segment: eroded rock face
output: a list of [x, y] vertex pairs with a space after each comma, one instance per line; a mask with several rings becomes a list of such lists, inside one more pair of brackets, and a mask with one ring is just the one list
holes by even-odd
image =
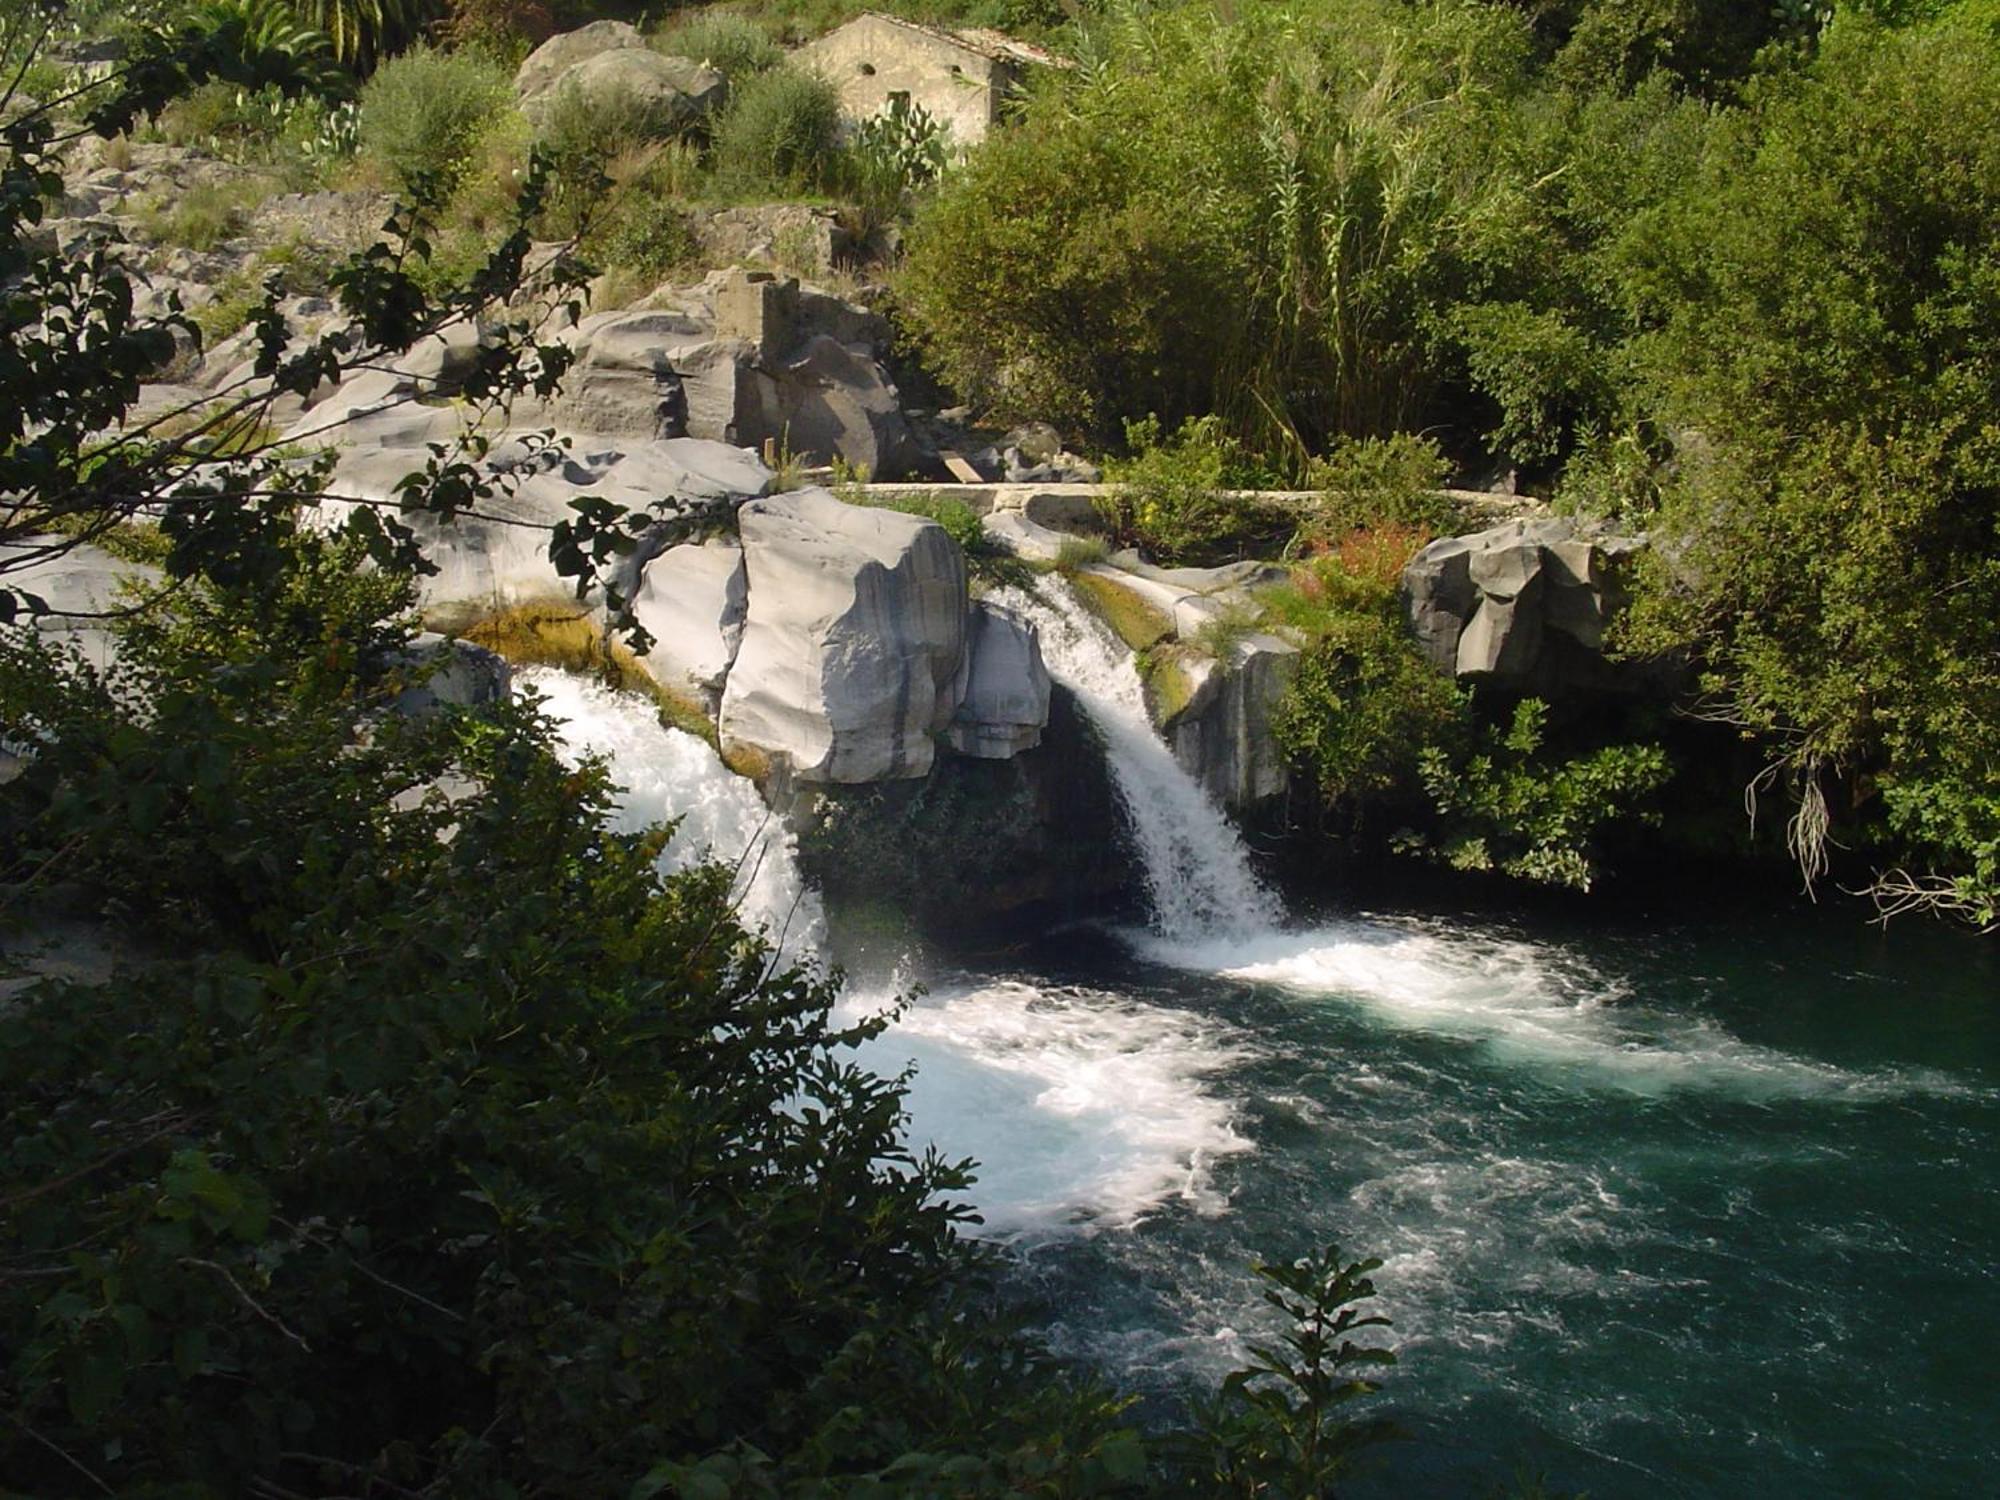
[[616, 437], [657, 438], [693, 435], [723, 440], [722, 430], [691, 432], [687, 419], [687, 405], [674, 364], [679, 348], [706, 337], [702, 325], [682, 313], [670, 311], [612, 312], [584, 319], [568, 337], [578, 353], [552, 413], [566, 428]]
[[818, 462], [828, 462], [836, 455], [875, 474], [902, 471], [911, 442], [896, 388], [871, 356], [822, 334], [806, 340], [782, 359], [765, 364], [776, 409], [760, 414], [763, 429], [780, 434], [793, 451]]
[[1289, 785], [1289, 767], [1270, 729], [1271, 716], [1296, 673], [1300, 652], [1290, 643], [1269, 634], [1251, 633], [1233, 644], [1225, 659], [1201, 674], [1187, 706], [1163, 728], [1178, 763], [1226, 808], [1243, 813], [1284, 794]]
[[[700, 437], [755, 449], [772, 442], [810, 462], [827, 463], [837, 456], [881, 476], [902, 471], [916, 452], [898, 392], [871, 349], [874, 313], [787, 282], [786, 316], [750, 329], [739, 316], [718, 317], [716, 307], [725, 285], [687, 289], [680, 308], [646, 308], [595, 315], [562, 334], [577, 353], [562, 394], [543, 414], [566, 429], [617, 438]], [[516, 420], [531, 421], [536, 414], [520, 408]]]
[[1049, 720], [1052, 683], [1041, 654], [1038, 632], [1031, 622], [997, 605], [982, 601], [973, 604], [968, 625], [965, 657], [956, 689], [957, 703], [947, 735], [952, 750], [977, 759], [1007, 759], [1038, 745]]
[[851, 783], [923, 776], [933, 765], [936, 735], [950, 724], [956, 704], [953, 690], [965, 648], [968, 597], [963, 555], [942, 527], [929, 520], [845, 504], [825, 490], [813, 489], [752, 501], [737, 513], [750, 593], [744, 633], [723, 694], [719, 726], [725, 748], [742, 747], [786, 762], [798, 780]]
[[[633, 509], [665, 505], [668, 515], [693, 519], [725, 518], [737, 503], [768, 488], [771, 476], [753, 456], [722, 444], [685, 438], [612, 445], [574, 442], [567, 448], [537, 448], [529, 433], [499, 436], [486, 461], [489, 467], [514, 473], [515, 483], [481, 502], [478, 514], [446, 522], [423, 516], [410, 518], [438, 571], [420, 581], [420, 600], [427, 616], [445, 629], [458, 629], [511, 608], [572, 597], [572, 584], [557, 575], [548, 555], [549, 525], [574, 518], [571, 502], [592, 495]], [[333, 494], [372, 502], [393, 498], [400, 478], [423, 465], [428, 453], [394, 446], [344, 448], [334, 474]], [[636, 578], [619, 585], [629, 597]]]
[[1617, 577], [1623, 562], [1645, 545], [1644, 539], [1590, 529], [1567, 517], [1509, 522], [1479, 533], [1442, 539], [1425, 548], [1406, 567], [1402, 576], [1406, 616], [1420, 646], [1435, 665], [1461, 679], [1491, 682], [1521, 691], [1548, 693], [1578, 688], [1615, 688], [1622, 678], [1602, 656], [1605, 627], [1623, 600]]
[[748, 583], [741, 546], [723, 539], [700, 544], [682, 544], [668, 548], [646, 565], [631, 605], [635, 619], [654, 639], [642, 665], [665, 686], [678, 686], [697, 694], [712, 715], [743, 635], [748, 605]]

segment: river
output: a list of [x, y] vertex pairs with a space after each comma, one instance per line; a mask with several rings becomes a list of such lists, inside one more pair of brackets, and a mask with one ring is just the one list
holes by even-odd
[[[1148, 732], [1121, 652], [1063, 599], [1032, 604], [1050, 663], [1099, 726], [1153, 902], [1149, 928], [1058, 931], [996, 968], [915, 955], [896, 977], [852, 987], [847, 1005], [866, 1008], [919, 981], [928, 991], [871, 1049], [884, 1071], [913, 1062], [912, 1135], [983, 1163], [972, 1197], [1053, 1343], [1163, 1402], [1213, 1383], [1264, 1325], [1252, 1261], [1293, 1257], [1329, 1240], [1385, 1262], [1375, 1278], [1400, 1359], [1377, 1402], [1407, 1429], [1351, 1490], [1357, 1496], [1489, 1494], [1517, 1471], [1596, 1496], [1983, 1495], [2000, 1460], [2000, 1390], [1989, 1364], [2000, 1315], [2000, 961], [1980, 941], [1911, 923], [1884, 937], [1854, 915], [1778, 909], [1684, 922], [1489, 918], [1290, 909], [1258, 876], [1225, 820], [1189, 801]], [[700, 741], [657, 726], [643, 707], [550, 673], [526, 673], [578, 744], [611, 754], [633, 821], [690, 812], [670, 857], [744, 859], [745, 909], [793, 944], [819, 941], [818, 901], [799, 884], [785, 837]]]

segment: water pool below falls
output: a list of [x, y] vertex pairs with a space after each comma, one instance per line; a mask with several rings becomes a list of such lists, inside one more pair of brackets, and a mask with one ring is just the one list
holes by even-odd
[[[913, 1062], [912, 1135], [983, 1163], [973, 1198], [1056, 1344], [1163, 1398], [1208, 1384], [1263, 1327], [1252, 1260], [1294, 1256], [1328, 1239], [1386, 1262], [1375, 1278], [1400, 1357], [1382, 1400], [1409, 1431], [1350, 1492], [1358, 1496], [1487, 1494], [1519, 1468], [1595, 1496], [1985, 1495], [2000, 1459], [2000, 1385], [1990, 1367], [2000, 1310], [2000, 963], [1980, 942], [1911, 926], [1886, 937], [1842, 915], [1572, 931], [1386, 914], [1284, 915], [1219, 815], [1204, 816], [1140, 732], [1128, 658], [1063, 601], [1033, 604], [1050, 664], [1100, 726], [1159, 918], [1149, 930], [1058, 932], [1001, 971], [910, 966], [930, 992], [871, 1048], [885, 1071]], [[782, 832], [699, 740], [657, 727], [644, 707], [550, 673], [527, 673], [577, 745], [610, 754], [634, 822], [690, 814], [667, 858], [742, 860], [745, 910], [796, 945], [818, 942], [821, 916]], [[848, 1004], [879, 1005], [894, 986], [860, 984]]]

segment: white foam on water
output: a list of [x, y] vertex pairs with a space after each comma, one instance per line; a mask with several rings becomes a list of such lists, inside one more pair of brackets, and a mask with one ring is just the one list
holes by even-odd
[[1156, 930], [1186, 939], [1243, 937], [1274, 925], [1282, 918], [1282, 903], [1255, 877], [1245, 845], [1223, 811], [1179, 765], [1152, 725], [1133, 655], [1058, 579], [1049, 579], [1038, 596], [1019, 590], [1001, 590], [996, 599], [1036, 622], [1044, 659], [1053, 677], [1070, 689], [1104, 740], [1108, 766], [1127, 816], [1143, 869]]
[[1483, 1044], [1496, 1058], [1588, 1085], [1651, 1095], [1683, 1090], [1711, 1090], [1750, 1100], [1819, 1097], [1858, 1099], [1912, 1092], [1957, 1092], [1956, 1081], [1924, 1070], [1851, 1071], [1741, 1040], [1708, 1019], [1635, 1003], [1622, 985], [1553, 948], [1466, 929], [1355, 920], [1298, 931], [1267, 930], [1250, 936], [1188, 940], [1146, 932], [1121, 933], [1139, 955], [1170, 966], [1361, 1005], [1373, 1020], [1398, 1030], [1454, 1037]]
[[728, 770], [705, 740], [660, 723], [656, 707], [636, 695], [618, 692], [556, 669], [527, 667], [514, 673], [517, 690], [531, 690], [544, 700], [544, 711], [561, 724], [561, 746], [572, 763], [591, 753], [606, 758], [620, 791], [614, 825], [627, 832], [677, 818], [680, 825], [659, 858], [662, 870], [675, 871], [709, 859], [737, 870], [734, 892], [745, 925], [764, 929], [788, 959], [809, 956], [824, 937], [824, 919], [818, 895], [807, 887], [797, 865], [795, 842], [781, 820], [768, 810], [751, 782]]
[[[1171, 1202], [1204, 1214], [1221, 1213], [1228, 1201], [1212, 1180], [1216, 1162], [1250, 1148], [1211, 1080], [1249, 1055], [1241, 1042], [1214, 1022], [1082, 987], [1045, 987], [1003, 978], [948, 987], [920, 999], [863, 1051], [864, 1060], [885, 1074], [916, 1064], [908, 1098], [913, 1145], [935, 1144], [948, 1158], [974, 1157], [980, 1164], [970, 1199], [985, 1218], [985, 1234], [1002, 1238], [1034, 1238], [1127, 1227]], [[850, 1013], [867, 1013], [884, 1003], [880, 995], [852, 998]]]

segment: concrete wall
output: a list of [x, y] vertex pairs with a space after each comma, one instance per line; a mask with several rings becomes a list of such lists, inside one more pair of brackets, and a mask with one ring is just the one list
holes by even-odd
[[960, 145], [981, 141], [996, 119], [1001, 102], [1018, 79], [1018, 64], [931, 30], [878, 15], [865, 15], [796, 52], [794, 64], [823, 75], [838, 88], [845, 114], [860, 120], [884, 111], [895, 93], [903, 93], [946, 127]]

